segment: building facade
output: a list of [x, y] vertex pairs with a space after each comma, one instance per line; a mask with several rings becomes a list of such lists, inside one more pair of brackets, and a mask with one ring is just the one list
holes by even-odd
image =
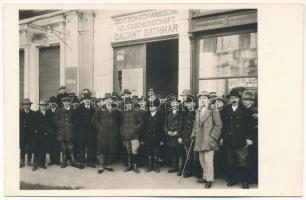
[[59, 85], [66, 85], [69, 91], [79, 94], [85, 87], [95, 92], [95, 96], [103, 96], [105, 92], [114, 92], [121, 93], [123, 89], [129, 89], [135, 94], [144, 96], [151, 87], [162, 96], [170, 94], [178, 95], [185, 89], [190, 89], [194, 95], [201, 90], [215, 91], [220, 95], [227, 94], [233, 87], [244, 87], [253, 91], [257, 91], [257, 10], [85, 10], [67, 10], [48, 13], [20, 20], [20, 47], [19, 51], [20, 59], [20, 98], [29, 97], [36, 105], [39, 100], [56, 94]]

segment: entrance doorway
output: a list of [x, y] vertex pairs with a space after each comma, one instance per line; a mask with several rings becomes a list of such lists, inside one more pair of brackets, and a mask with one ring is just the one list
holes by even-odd
[[23, 101], [24, 97], [24, 51], [25, 50], [21, 49], [19, 51], [19, 97], [20, 103]]
[[55, 96], [57, 94], [59, 85], [60, 83], [60, 47], [58, 46], [52, 46], [54, 47], [40, 48], [39, 51], [39, 99], [48, 98], [51, 96]]
[[178, 94], [178, 42], [177, 38], [172, 40], [169, 40], [147, 43], [146, 52], [146, 86], [147, 92], [151, 88], [158, 94], [164, 97], [171, 94], [176, 95]]

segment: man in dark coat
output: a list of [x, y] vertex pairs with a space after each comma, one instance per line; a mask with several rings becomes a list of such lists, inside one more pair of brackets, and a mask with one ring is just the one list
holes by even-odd
[[66, 95], [61, 99], [63, 104], [63, 107], [59, 108], [56, 112], [53, 120], [56, 126], [57, 130], [57, 139], [61, 144], [62, 155], [62, 159], [61, 168], [65, 168], [67, 165], [67, 156], [71, 155], [70, 156], [71, 160], [71, 165], [74, 166], [73, 144], [72, 141], [72, 127], [71, 116], [73, 111], [71, 107], [70, 98]]
[[241, 95], [237, 92], [231, 91], [228, 97], [231, 103], [231, 104], [224, 108], [223, 117], [223, 126], [220, 144], [224, 146], [226, 154], [227, 160], [227, 164], [228, 186], [234, 186], [237, 182], [238, 172], [239, 170], [242, 180], [242, 189], [249, 189], [248, 180], [248, 173], [247, 169], [248, 165], [248, 157], [249, 151], [248, 147], [253, 144], [252, 138], [251, 123], [251, 115], [249, 111], [245, 107], [240, 104]]
[[47, 110], [48, 100], [45, 99], [39, 102], [39, 110], [35, 112], [34, 116], [34, 120], [33, 147], [34, 156], [33, 169], [31, 170], [35, 171], [39, 167], [46, 169], [46, 155], [48, 147], [48, 142], [49, 138], [52, 133], [52, 119], [50, 114]]
[[249, 159], [249, 175], [250, 181], [255, 182], [257, 182], [258, 176], [258, 110], [256, 106], [255, 105], [255, 95], [252, 93], [248, 91], [243, 94], [242, 100], [243, 104], [246, 108], [251, 114], [251, 128], [253, 144], [250, 148], [249, 151], [250, 154]]
[[32, 142], [31, 144], [33, 133], [33, 118], [34, 112], [35, 111], [31, 110], [31, 106], [32, 102], [28, 99], [24, 99], [24, 100], [21, 105], [23, 107], [19, 114], [20, 118], [20, 124], [19, 129], [20, 127], [19, 135], [20, 155], [20, 167], [24, 167], [25, 165], [25, 156], [27, 152], [27, 165], [31, 165], [32, 155]]
[[148, 161], [148, 167], [146, 171], [149, 172], [153, 170], [156, 172], [160, 172], [159, 162], [158, 160], [158, 156], [160, 152], [160, 146], [164, 141], [164, 134], [163, 125], [164, 119], [161, 110], [158, 110], [160, 106], [160, 102], [156, 98], [149, 106], [150, 112], [147, 112], [145, 116], [144, 136], [143, 137], [145, 147]]
[[91, 104], [91, 96], [87, 94], [88, 95], [85, 95], [83, 99], [84, 103], [77, 107], [73, 115], [72, 121], [75, 128], [74, 137], [75, 143], [79, 151], [78, 150], [79, 163], [78, 167], [81, 169], [85, 168], [84, 167], [85, 161], [85, 150], [87, 155], [86, 161], [87, 159], [87, 165], [90, 167], [95, 167], [95, 160], [96, 132], [93, 125], [91, 121], [92, 117], [93, 116], [95, 111], [92, 105]]
[[104, 170], [113, 171], [113, 168], [107, 166], [110, 160], [111, 156], [114, 156], [117, 151], [118, 146], [119, 128], [119, 112], [115, 109], [112, 108], [112, 95], [109, 93], [105, 93], [105, 103], [106, 101], [105, 107], [101, 110], [95, 112], [92, 118], [92, 123], [97, 131], [97, 152], [99, 165], [98, 172], [100, 174], [104, 172]]
[[120, 131], [123, 142], [123, 144], [127, 151], [128, 165], [125, 171], [129, 171], [133, 169], [136, 173], [140, 173], [139, 169], [138, 168], [138, 151], [140, 144], [139, 140], [140, 136], [140, 131], [143, 125], [143, 119], [133, 108], [132, 100], [129, 96], [124, 99], [124, 110], [121, 114], [121, 122]]
[[169, 102], [171, 107], [171, 111], [170, 112], [166, 114], [164, 125], [164, 131], [166, 135], [167, 139], [166, 140], [166, 145], [168, 148], [171, 160], [171, 162], [172, 168], [168, 170], [168, 173], [172, 173], [177, 172], [177, 175], [180, 176], [182, 172], [183, 168], [183, 157], [184, 153], [183, 142], [181, 137], [182, 125], [182, 119], [183, 115], [182, 114], [179, 110], [179, 104], [178, 100], [175, 98]]
[[185, 159], [185, 162], [187, 162], [186, 168], [183, 177], [190, 177], [193, 170], [194, 159], [193, 156], [193, 148], [194, 144], [190, 149], [191, 141], [191, 136], [195, 119], [195, 105], [193, 95], [192, 97], [191, 95], [186, 97], [185, 101], [183, 101], [183, 102], [185, 106], [183, 114], [182, 131], [182, 137], [185, 153], [187, 156], [189, 149], [191, 150], [191, 154], [190, 152], [188, 161], [186, 161], [186, 157]]
[[58, 107], [56, 102], [56, 98], [55, 96], [51, 96], [49, 100], [50, 107], [47, 111], [51, 117], [52, 121], [51, 120], [52, 132], [49, 139], [49, 144], [50, 162], [48, 165], [54, 165], [52, 164], [59, 165], [60, 165], [60, 155], [61, 145], [57, 139], [56, 140], [57, 134], [57, 132], [56, 127], [53, 120], [55, 113]]

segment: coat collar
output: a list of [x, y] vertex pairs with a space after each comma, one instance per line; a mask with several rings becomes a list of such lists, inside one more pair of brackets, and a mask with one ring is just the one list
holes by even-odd
[[198, 108], [197, 112], [198, 118], [200, 122], [200, 125], [202, 125], [207, 119], [211, 114], [212, 112], [212, 110], [208, 109], [205, 110], [203, 117], [201, 117], [201, 112]]

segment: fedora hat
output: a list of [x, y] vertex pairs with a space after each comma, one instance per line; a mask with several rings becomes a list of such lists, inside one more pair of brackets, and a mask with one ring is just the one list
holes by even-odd
[[39, 103], [39, 105], [46, 105], [50, 102], [46, 99], [42, 99]]
[[29, 98], [25, 98], [23, 102], [20, 104], [25, 105], [29, 105], [33, 104], [30, 100]]

